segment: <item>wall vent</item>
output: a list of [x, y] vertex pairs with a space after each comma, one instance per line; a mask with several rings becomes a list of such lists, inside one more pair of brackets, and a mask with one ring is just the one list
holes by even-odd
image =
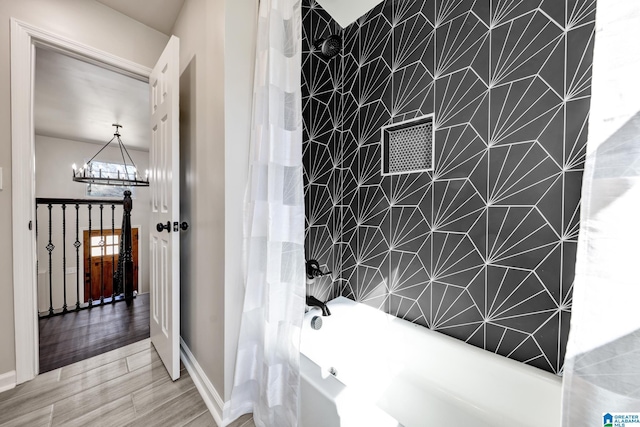
[[382, 158], [382, 175], [391, 175], [430, 171], [433, 171], [433, 148], [434, 144], [433, 113], [410, 120], [385, 126], [381, 128]]

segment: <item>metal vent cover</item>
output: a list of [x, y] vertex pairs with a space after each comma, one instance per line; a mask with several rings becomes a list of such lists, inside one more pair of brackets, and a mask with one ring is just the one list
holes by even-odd
[[410, 120], [385, 126], [381, 128], [382, 135], [381, 139], [382, 147], [382, 175], [391, 175], [429, 171], [433, 171], [433, 146], [434, 140], [433, 113]]

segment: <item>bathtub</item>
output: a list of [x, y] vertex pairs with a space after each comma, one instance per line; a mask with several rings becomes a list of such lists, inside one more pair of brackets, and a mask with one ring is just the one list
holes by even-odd
[[399, 427], [445, 426], [462, 427], [537, 426], [554, 427], [560, 425], [561, 379], [552, 374], [481, 349], [343, 297], [328, 302], [332, 315], [323, 318], [320, 330], [311, 329], [311, 318], [321, 315], [319, 308], [312, 308], [305, 316], [301, 342], [301, 427]]

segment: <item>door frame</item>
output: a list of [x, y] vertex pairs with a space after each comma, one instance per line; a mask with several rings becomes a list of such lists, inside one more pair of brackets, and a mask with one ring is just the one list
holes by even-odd
[[37, 275], [36, 266], [35, 227], [29, 228], [29, 224], [35, 221], [35, 151], [34, 118], [35, 46], [54, 50], [140, 80], [148, 83], [151, 70], [150, 68], [37, 27], [11, 17], [11, 89], [12, 205], [14, 322], [16, 365], [16, 383], [20, 384], [35, 378], [39, 371], [39, 337], [37, 313]]

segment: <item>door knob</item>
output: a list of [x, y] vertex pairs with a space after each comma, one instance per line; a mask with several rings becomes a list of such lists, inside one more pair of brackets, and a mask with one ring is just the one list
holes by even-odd
[[187, 230], [189, 226], [187, 222], [178, 223], [177, 221], [173, 223], [173, 231], [176, 232], [180, 231], [181, 230]]
[[156, 226], [156, 228], [158, 232], [162, 232], [163, 230], [167, 230], [168, 232], [172, 231], [170, 229], [171, 224], [168, 220], [166, 224], [158, 223]]

